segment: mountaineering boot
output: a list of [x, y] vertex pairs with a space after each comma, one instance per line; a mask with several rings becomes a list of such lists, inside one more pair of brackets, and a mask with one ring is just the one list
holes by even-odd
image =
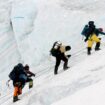
[[29, 89], [33, 87], [33, 81], [32, 79], [29, 83]]
[[98, 42], [97, 44], [96, 42], [95, 51], [96, 51], [100, 50], [99, 46], [100, 48], [100, 42]]
[[70, 67], [66, 66], [68, 65], [68, 61], [67, 59], [64, 63], [63, 69], [66, 70]]
[[90, 55], [91, 53], [91, 48], [89, 46], [87, 49], [87, 54]]
[[66, 70], [70, 68], [70, 66], [69, 68], [68, 66], [63, 69]]
[[57, 75], [58, 74], [56, 70], [54, 70], [54, 74]]
[[13, 102], [15, 102], [21, 99], [18, 99], [18, 96], [14, 96], [13, 98]]
[[59, 73], [56, 72], [58, 71], [58, 67], [55, 67], [54, 72], [55, 75]]

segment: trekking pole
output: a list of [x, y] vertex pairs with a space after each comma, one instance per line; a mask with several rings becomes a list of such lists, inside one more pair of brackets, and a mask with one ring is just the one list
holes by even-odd
[[10, 82], [10, 78], [6, 83], [6, 86], [10, 87], [9, 82]]
[[82, 40], [84, 40], [84, 36], [82, 36]]

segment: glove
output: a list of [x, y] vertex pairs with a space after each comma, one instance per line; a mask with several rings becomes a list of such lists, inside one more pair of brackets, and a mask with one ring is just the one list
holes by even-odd
[[72, 55], [67, 55], [68, 58], [72, 57], [70, 56]]
[[35, 78], [35, 74], [31, 74], [27, 76], [30, 77], [34, 76]]
[[98, 39], [101, 40], [101, 38]]
[[35, 74], [32, 75], [35, 77]]
[[87, 38], [83, 41], [86, 42], [87, 42], [88, 39]]

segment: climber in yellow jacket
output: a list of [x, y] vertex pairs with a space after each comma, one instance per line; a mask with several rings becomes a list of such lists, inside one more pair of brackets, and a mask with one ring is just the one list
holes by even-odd
[[88, 27], [85, 37], [86, 35], [86, 39], [84, 40], [86, 43], [86, 40], [88, 45], [87, 50], [87, 54], [90, 55], [91, 53], [92, 48], [94, 41], [96, 43], [95, 50], [96, 51], [100, 50], [100, 44], [101, 42], [99, 37], [97, 36], [100, 34], [101, 34], [105, 35], [104, 31], [103, 33], [102, 30], [103, 32], [102, 28], [95, 28], [94, 21], [89, 21], [88, 26]]

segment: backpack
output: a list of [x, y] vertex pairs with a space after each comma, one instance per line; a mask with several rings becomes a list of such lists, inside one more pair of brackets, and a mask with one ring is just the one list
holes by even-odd
[[11, 80], [15, 80], [15, 79], [19, 78], [20, 73], [21, 74], [25, 74], [24, 68], [22, 64], [20, 62], [19, 64], [15, 66], [11, 72], [9, 73], [9, 77]]
[[82, 35], [86, 37], [88, 34], [89, 30], [89, 26], [87, 25], [85, 25], [81, 33]]
[[50, 51], [50, 54], [55, 57], [59, 54], [59, 49], [62, 43], [58, 43], [58, 41], [56, 41], [53, 45], [53, 46]]

